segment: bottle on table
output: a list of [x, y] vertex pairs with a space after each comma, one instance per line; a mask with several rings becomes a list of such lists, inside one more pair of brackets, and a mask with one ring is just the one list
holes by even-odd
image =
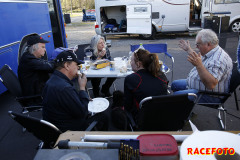
[[140, 45], [138, 49], [146, 49], [144, 48], [142, 43], [140, 43]]

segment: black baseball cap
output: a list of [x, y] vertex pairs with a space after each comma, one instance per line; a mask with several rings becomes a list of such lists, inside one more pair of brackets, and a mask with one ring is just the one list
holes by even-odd
[[73, 61], [77, 63], [78, 65], [80, 64], [84, 64], [84, 62], [78, 59], [76, 54], [74, 53], [70, 50], [65, 50], [63, 51], [57, 55], [56, 59], [55, 60], [56, 63], [64, 62], [69, 61]]
[[33, 35], [29, 37], [27, 43], [29, 46], [33, 45], [37, 43], [49, 43], [49, 41], [44, 40], [41, 36], [37, 35]]

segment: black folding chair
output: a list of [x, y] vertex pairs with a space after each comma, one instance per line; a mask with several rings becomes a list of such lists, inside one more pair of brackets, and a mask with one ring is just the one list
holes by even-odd
[[[218, 109], [218, 117], [220, 121], [222, 129], [226, 130], [226, 114], [232, 115], [233, 116], [237, 118], [240, 118], [236, 116], [227, 112], [226, 108], [224, 108], [224, 104], [233, 93], [236, 105], [237, 110], [239, 110], [238, 106], [238, 102], [236, 92], [237, 87], [240, 85], [240, 74], [237, 69], [237, 63], [234, 63], [233, 66], [231, 78], [230, 80], [229, 91], [228, 93], [213, 92], [205, 91], [199, 91], [199, 96], [197, 102], [198, 105], [202, 105], [208, 107], [216, 109]], [[220, 99], [220, 103], [198, 103], [198, 102], [201, 98], [204, 95], [215, 96], [219, 96]], [[224, 116], [224, 122], [223, 124], [223, 120], [221, 116], [223, 114]]]
[[42, 99], [41, 95], [25, 96], [23, 96], [22, 91], [22, 89], [19, 81], [16, 75], [12, 70], [6, 63], [0, 70], [0, 79], [1, 81], [4, 85], [10, 92], [11, 94], [15, 96], [15, 99], [19, 102], [22, 107], [22, 113], [25, 113], [33, 111], [38, 111], [42, 109], [42, 108], [41, 104], [38, 103], [42, 101]]
[[81, 44], [77, 46], [77, 50], [75, 52], [79, 60], [84, 60], [84, 58], [86, 55], [85, 56], [86, 51], [88, 51], [90, 44]]
[[39, 119], [25, 115], [13, 112], [14, 111], [10, 111], [8, 112], [12, 119], [13, 119], [23, 126], [25, 128], [40, 140], [42, 141], [39, 146], [39, 148], [54, 148], [54, 146], [59, 136], [62, 132], [54, 125], [51, 123], [44, 120]]
[[193, 108], [195, 104], [195, 101], [197, 97], [194, 93], [187, 93], [189, 94], [169, 95], [157, 96], [147, 97], [142, 100], [139, 105], [140, 108], [138, 122], [137, 121], [138, 129], [138, 130], [143, 131], [174, 131], [181, 130], [183, 127], [185, 123], [189, 118]]

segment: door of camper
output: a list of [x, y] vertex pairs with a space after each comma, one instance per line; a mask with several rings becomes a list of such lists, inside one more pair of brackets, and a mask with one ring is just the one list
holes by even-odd
[[128, 5], [127, 8], [126, 13], [127, 11], [127, 33], [136, 34], [151, 34], [152, 30], [152, 20], [151, 16], [152, 8], [150, 4], [146, 4], [144, 5]]

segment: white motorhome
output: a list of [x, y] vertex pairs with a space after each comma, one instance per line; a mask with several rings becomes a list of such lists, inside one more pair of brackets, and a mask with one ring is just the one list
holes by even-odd
[[[240, 31], [240, 0], [95, 0], [96, 18], [95, 29], [96, 33], [101, 35], [118, 34], [138, 34], [144, 39], [153, 39], [157, 32], [179, 32], [194, 31], [199, 30], [204, 27], [204, 21], [206, 21], [206, 16], [210, 17], [214, 15], [219, 17], [228, 16], [230, 17], [229, 24], [229, 28], [234, 31]], [[219, 14], [213, 14], [217, 12]], [[211, 21], [215, 21], [215, 19]]]

